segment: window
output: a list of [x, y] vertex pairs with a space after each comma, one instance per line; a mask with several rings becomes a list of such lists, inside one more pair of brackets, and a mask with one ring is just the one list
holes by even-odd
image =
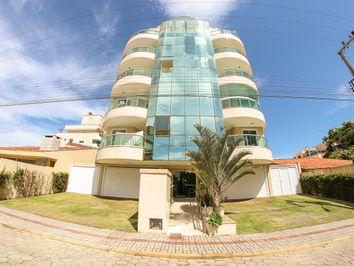
[[85, 142], [82, 140], [79, 141], [80, 145], [81, 144]]
[[170, 117], [168, 116], [157, 116], [155, 122], [155, 135], [168, 136], [170, 132]]
[[257, 135], [257, 131], [255, 130], [243, 130], [243, 133], [245, 141], [246, 146], [258, 146]]
[[161, 72], [164, 73], [168, 73], [172, 71], [173, 65], [173, 60], [161, 60], [160, 65], [161, 63]]

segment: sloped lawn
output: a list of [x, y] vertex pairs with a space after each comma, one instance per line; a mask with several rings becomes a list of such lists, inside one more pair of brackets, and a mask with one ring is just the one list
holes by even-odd
[[1, 201], [0, 200], [0, 205], [18, 210], [24, 211], [43, 216], [64, 221], [91, 226], [132, 232], [136, 231], [137, 225], [138, 200], [132, 200], [114, 199], [102, 198], [89, 195], [70, 193], [60, 193], [58, 194]]
[[224, 202], [225, 214], [235, 221], [237, 225], [237, 230], [238, 234], [249, 233], [257, 233], [268, 232], [313, 225], [321, 224], [350, 218], [354, 218], [354, 203], [347, 202], [318, 197], [307, 196], [303, 195], [293, 195], [289, 196], [247, 200], [235, 202]]

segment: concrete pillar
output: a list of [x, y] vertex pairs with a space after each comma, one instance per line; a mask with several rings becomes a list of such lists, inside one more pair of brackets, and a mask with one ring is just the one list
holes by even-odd
[[[151, 230], [161, 230], [161, 232], [167, 232], [170, 212], [170, 198], [172, 177], [170, 171], [166, 169], [140, 169], [140, 179], [139, 202], [138, 225], [138, 232], [147, 232]], [[150, 228], [153, 223], [154, 228]], [[158, 229], [160, 224], [162, 228]]]

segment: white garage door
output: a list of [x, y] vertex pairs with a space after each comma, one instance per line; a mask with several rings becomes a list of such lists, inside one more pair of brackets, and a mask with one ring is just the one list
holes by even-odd
[[138, 199], [139, 195], [140, 174], [138, 168], [131, 168], [109, 167], [105, 167], [102, 184], [102, 188], [101, 192], [102, 196]]
[[272, 188], [273, 192], [273, 196], [289, 195], [301, 193], [301, 186], [299, 180], [299, 173], [296, 165], [271, 165]]

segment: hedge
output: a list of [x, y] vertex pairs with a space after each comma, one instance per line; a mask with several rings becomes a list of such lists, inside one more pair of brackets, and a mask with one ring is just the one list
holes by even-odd
[[69, 174], [65, 172], [58, 172], [56, 173], [54, 172], [52, 173], [53, 177], [53, 191], [54, 193], [58, 193], [65, 192], [67, 188], [68, 182]]
[[354, 202], [354, 173], [352, 174], [341, 174], [331, 175], [309, 176], [301, 176], [300, 181], [303, 193], [313, 195], [343, 200]]

